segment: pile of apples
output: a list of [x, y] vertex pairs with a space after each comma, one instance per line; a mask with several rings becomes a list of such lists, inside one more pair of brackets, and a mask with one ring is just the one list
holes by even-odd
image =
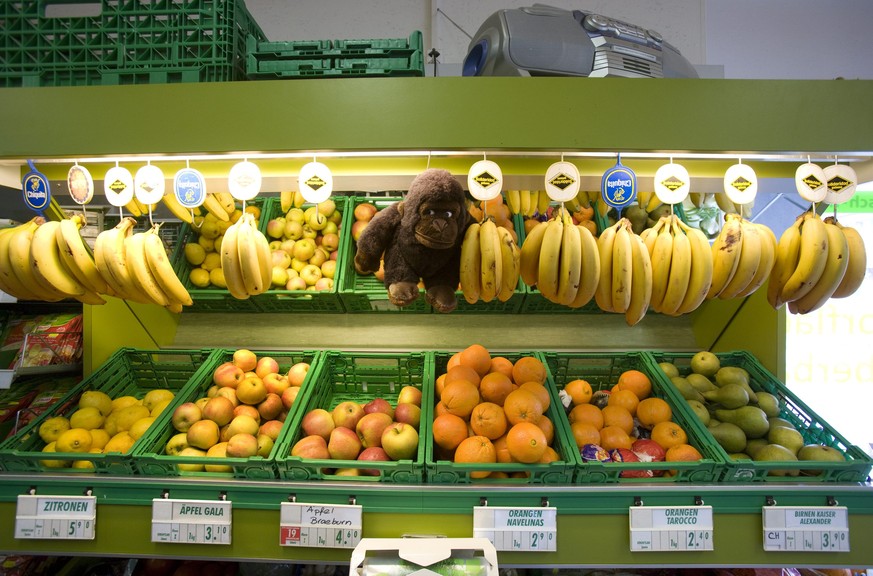
[[[354, 221], [351, 227], [351, 236], [356, 243], [360, 236], [369, 223], [379, 210], [374, 204], [367, 202], [361, 202], [354, 207], [353, 211]], [[380, 281], [384, 281], [384, 262], [380, 260], [380, 269], [373, 274]]]
[[[229, 213], [227, 221], [220, 219], [210, 212], [206, 212], [203, 216], [196, 216], [191, 228], [196, 236], [196, 240], [187, 242], [184, 248], [184, 255], [191, 268], [189, 272], [189, 282], [198, 288], [207, 288], [211, 286], [224, 289], [227, 285], [221, 266], [221, 256], [220, 249], [224, 234], [228, 228], [239, 220], [243, 213], [242, 209], [236, 208], [233, 213]], [[260, 217], [260, 207], [252, 204], [247, 206], [245, 211], [254, 215], [256, 222]]]
[[418, 453], [422, 391], [415, 386], [407, 385], [399, 391], [394, 405], [383, 397], [377, 397], [363, 404], [352, 400], [341, 401], [331, 410], [324, 408], [312, 408], [303, 417], [301, 423], [301, 438], [291, 447], [290, 456], [299, 458], [345, 461], [333, 473], [340, 476], [379, 476], [379, 470], [351, 465], [350, 461], [394, 461], [415, 459]]
[[[202, 398], [180, 404], [174, 411], [170, 420], [176, 432], [165, 445], [167, 455], [190, 457], [225, 457], [244, 458], [269, 456], [310, 367], [309, 362], [294, 363], [285, 374], [280, 373], [278, 361], [270, 356], [259, 356], [247, 349], [237, 349], [231, 358], [214, 369], [212, 376], [213, 383]], [[191, 472], [231, 472], [231, 466], [189, 463], [177, 464], [179, 470]]]
[[266, 227], [266, 233], [270, 243], [272, 259], [272, 284], [273, 289], [322, 291], [333, 288], [336, 271], [339, 242], [339, 231], [342, 218], [342, 212], [333, 200], [329, 199], [316, 205], [306, 207], [294, 205], [283, 215], [275, 217], [269, 220]]

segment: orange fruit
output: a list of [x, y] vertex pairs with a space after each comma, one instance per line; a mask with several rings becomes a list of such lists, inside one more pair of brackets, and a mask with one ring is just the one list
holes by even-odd
[[547, 388], [543, 384], [533, 381], [529, 381], [521, 384], [520, 387], [531, 391], [538, 397], [543, 407], [543, 412], [545, 413], [550, 405], [550, 395]]
[[450, 370], [451, 368], [460, 364], [460, 352], [457, 352], [451, 356], [447, 362], [446, 371]]
[[544, 464], [548, 463], [553, 462], [561, 461], [561, 456], [550, 446], [548, 446], [544, 454], [537, 463]]
[[448, 412], [466, 419], [469, 417], [473, 409], [480, 401], [480, 395], [477, 387], [468, 381], [459, 380], [446, 385], [443, 390], [440, 402], [444, 404]]
[[479, 387], [481, 377], [479, 375], [475, 370], [468, 366], [464, 365], [458, 365], [448, 370], [445, 375], [445, 380], [444, 384], [446, 385], [459, 380], [465, 380]]
[[669, 404], [663, 399], [656, 397], [650, 397], [640, 401], [637, 407], [636, 414], [637, 418], [642, 426], [649, 429], [661, 422], [670, 421], [672, 418], [672, 410]]
[[435, 406], [435, 416], [438, 416], [442, 414], [448, 413], [447, 407], [444, 403], [440, 401]]
[[543, 431], [545, 435], [547, 440], [547, 444], [551, 446], [553, 444], [554, 436], [554, 425], [552, 421], [548, 416], [544, 414], [539, 419], [536, 423]]
[[500, 470], [496, 470], [498, 471], [492, 471], [490, 475], [487, 477], [490, 479], [506, 479], [510, 478], [509, 474], [507, 472]]
[[634, 441], [625, 430], [618, 426], [612, 426], [606, 426], [600, 430], [600, 445], [607, 450], [618, 448], [630, 449]]
[[574, 405], [585, 404], [589, 403], [593, 394], [593, 390], [590, 384], [585, 380], [581, 379], [577, 379], [567, 383], [563, 389], [570, 397]]
[[546, 378], [546, 369], [542, 362], [538, 359], [532, 356], [525, 356], [518, 359], [513, 366], [513, 379], [516, 384], [520, 384], [531, 381], [544, 383]]
[[479, 384], [479, 389], [482, 399], [502, 406], [508, 394], [518, 387], [512, 382], [511, 378], [500, 372], [492, 372], [483, 376]]
[[687, 443], [688, 439], [687, 435], [683, 428], [676, 423], [671, 421], [665, 421], [654, 425], [651, 432], [651, 439], [658, 443], [661, 447], [667, 450], [674, 446]]
[[496, 356], [491, 358], [491, 365], [489, 371], [491, 373], [499, 372], [505, 374], [508, 378], [512, 379], [512, 373], [513, 363], [505, 357], [501, 356]]
[[513, 462], [512, 458], [508, 451], [507, 444], [506, 436], [505, 434], [499, 438], [492, 441], [496, 451], [497, 463], [509, 463]]
[[632, 416], [636, 413], [638, 404], [641, 402], [634, 392], [627, 390], [618, 390], [610, 394], [607, 403], [608, 406], [619, 406], [625, 408]]
[[497, 439], [506, 433], [508, 425], [504, 411], [502, 407], [492, 402], [481, 402], [474, 407], [470, 416], [470, 425], [475, 435], [481, 435], [493, 440]]
[[604, 423], [604, 427], [613, 426], [617, 426], [622, 429], [628, 434], [632, 433], [634, 423], [632, 414], [625, 407], [614, 405], [606, 405], [601, 411], [603, 415]]
[[435, 444], [446, 450], [454, 450], [464, 439], [468, 437], [468, 431], [466, 422], [461, 418], [453, 414], [446, 413], [436, 417], [432, 424], [432, 432]]
[[522, 422], [513, 425], [507, 433], [507, 448], [512, 458], [517, 461], [524, 463], [532, 463], [536, 462], [542, 458], [548, 446], [545, 435], [541, 429], [535, 424], [530, 422]]
[[703, 457], [697, 449], [686, 443], [682, 443], [675, 445], [666, 450], [666, 461], [695, 461], [703, 459]]
[[459, 361], [459, 365], [467, 366], [473, 369], [481, 376], [487, 374], [491, 366], [491, 358], [490, 354], [486, 348], [479, 344], [472, 344], [460, 352]]
[[590, 404], [581, 404], [572, 408], [568, 416], [570, 423], [579, 422], [586, 423], [592, 425], [595, 429], [600, 430], [604, 425], [604, 417], [601, 409], [594, 405]]
[[600, 444], [601, 440], [600, 429], [589, 423], [580, 421], [577, 421], [570, 424], [570, 428], [577, 446], [580, 448], [586, 444]]
[[652, 385], [650, 379], [641, 371], [631, 369], [623, 372], [619, 377], [617, 385], [619, 390], [629, 390], [636, 394], [639, 399], [643, 400], [651, 395]]
[[445, 381], [447, 374], [445, 373], [439, 376], [435, 381], [435, 392], [438, 399], [441, 395], [443, 389], [445, 385]]
[[[491, 440], [483, 436], [473, 436], [465, 439], [459, 444], [455, 451], [454, 463], [496, 463], [496, 450]], [[490, 471], [484, 470], [470, 472], [470, 478], [486, 478], [490, 473]]]
[[509, 394], [506, 398], [503, 406], [508, 422], [513, 425], [522, 422], [527, 422], [534, 423], [543, 415], [543, 408], [539, 399], [534, 393], [526, 389], [518, 388]]

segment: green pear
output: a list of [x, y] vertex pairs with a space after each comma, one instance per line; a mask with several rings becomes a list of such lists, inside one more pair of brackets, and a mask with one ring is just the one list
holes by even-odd
[[668, 362], [660, 362], [659, 365], [662, 370], [669, 378], [681, 376], [678, 369], [672, 362]]
[[769, 432], [769, 423], [765, 413], [760, 409], [754, 406], [744, 406], [733, 410], [727, 409], [717, 409], [714, 414], [717, 419], [724, 422], [730, 422], [739, 426], [745, 433], [747, 438], [751, 439], [764, 437]]
[[778, 398], [774, 395], [764, 391], [756, 392], [757, 401], [756, 403], [759, 408], [761, 408], [769, 418], [779, 417], [781, 411]]
[[[817, 444], [807, 444], [800, 449], [797, 454], [798, 460], [804, 461], [827, 462], [846, 462], [845, 455], [839, 450], [829, 446]], [[819, 475], [824, 471], [820, 469], [805, 469], [800, 472], [808, 476], [814, 476]]]
[[758, 451], [769, 443], [766, 438], [749, 439], [746, 444], [745, 453], [749, 454], [753, 460], [757, 451]]
[[741, 386], [737, 384], [729, 384], [711, 391], [701, 393], [706, 400], [720, 404], [724, 408], [730, 410], [739, 408], [745, 406], [749, 403], [749, 396], [746, 390]]
[[708, 378], [700, 374], [691, 373], [686, 376], [686, 378], [697, 391], [704, 392], [716, 390], [717, 386]]
[[796, 429], [794, 424], [788, 420], [780, 417], [771, 417], [773, 418], [768, 417], [768, 421], [770, 422], [770, 428], [777, 427], [785, 427], [789, 428]]
[[686, 401], [687, 400], [695, 400], [701, 403], [705, 401], [704, 397], [690, 384], [686, 378], [682, 377], [672, 377], [671, 381]]
[[[767, 444], [759, 449], [753, 457], [755, 461], [764, 462], [798, 461], [796, 455], [789, 449], [777, 444]], [[798, 476], [800, 471], [797, 469], [787, 469], [780, 468], [776, 469], [772, 469], [767, 473], [772, 476]]]
[[751, 456], [744, 452], [741, 452], [737, 453], [732, 453], [728, 454], [728, 457], [732, 460], [752, 460]]
[[802, 434], [795, 429], [782, 426], [771, 427], [767, 434], [767, 438], [770, 443], [780, 445], [790, 450], [796, 455], [800, 449], [804, 446], [805, 440]]
[[711, 421], [711, 417], [709, 412], [706, 407], [702, 402], [695, 400], [688, 400], [687, 403], [697, 417], [704, 425], [708, 425]]
[[745, 382], [747, 385], [750, 381], [750, 377], [748, 371], [740, 367], [728, 366], [721, 366], [715, 375], [714, 379], [717, 385], [722, 386], [728, 383], [740, 383]]
[[696, 373], [701, 374], [709, 378], [714, 376], [720, 368], [720, 360], [716, 355], [708, 351], [700, 351], [693, 355], [690, 362], [691, 370]]
[[735, 424], [727, 422], [722, 422], [717, 425], [708, 427], [709, 431], [726, 452], [731, 453], [741, 452], [745, 449], [747, 442], [746, 436], [743, 430]]

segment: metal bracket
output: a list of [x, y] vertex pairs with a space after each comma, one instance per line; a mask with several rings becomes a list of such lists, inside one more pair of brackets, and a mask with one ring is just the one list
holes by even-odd
[[544, 507], [549, 507], [550, 505], [548, 497], [544, 496], [542, 497], [541, 498], [541, 506]]
[[833, 496], [829, 495], [826, 498], [827, 506], [837, 506], [838, 502]]
[[480, 497], [479, 505], [482, 506], [487, 507], [488, 503], [487, 497]]
[[167, 489], [163, 489], [161, 493], [161, 498], [164, 499], [168, 499], [169, 497], [170, 491]]
[[703, 499], [698, 495], [695, 495], [694, 498], [694, 504], [697, 506], [702, 506], [704, 503]]
[[227, 499], [227, 492], [225, 491], [220, 491], [219, 496], [219, 500], [224, 501], [228, 500]]
[[765, 505], [768, 506], [775, 506], [776, 502], [772, 495], [766, 495], [765, 498]]
[[288, 495], [288, 501], [292, 503], [296, 503], [297, 502], [297, 498], [296, 494], [293, 493]]
[[37, 490], [36, 486], [31, 486], [28, 490], [28, 494], [31, 495], [35, 495], [37, 491]]
[[93, 496], [93, 487], [86, 487], [84, 493], [85, 496]]
[[642, 506], [643, 504], [642, 498], [638, 496], [634, 496], [633, 505], [636, 506]]
[[356, 496], [354, 495], [350, 495], [348, 499], [349, 504], [352, 505], [356, 505]]

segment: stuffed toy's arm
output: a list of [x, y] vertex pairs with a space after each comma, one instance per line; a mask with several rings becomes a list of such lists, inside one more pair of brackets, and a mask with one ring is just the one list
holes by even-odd
[[364, 229], [357, 241], [357, 250], [354, 260], [355, 267], [358, 273], [366, 274], [378, 271], [383, 254], [394, 238], [395, 232], [401, 221], [401, 213], [398, 207], [399, 202], [391, 205], [378, 212]]

